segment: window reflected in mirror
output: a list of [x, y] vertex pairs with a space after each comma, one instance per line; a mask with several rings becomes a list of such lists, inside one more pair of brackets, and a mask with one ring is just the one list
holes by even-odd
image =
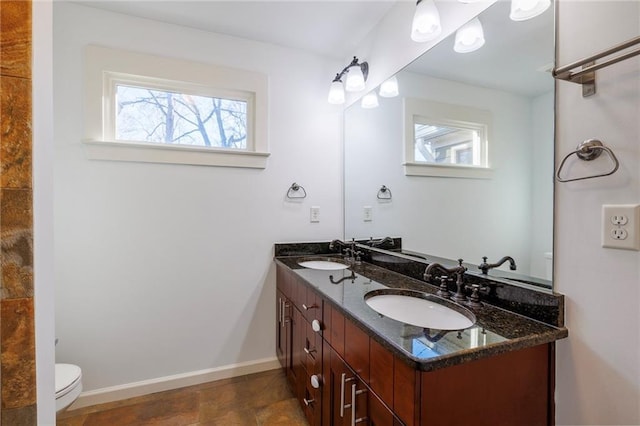
[[415, 145], [414, 158], [416, 162], [437, 164], [479, 166], [486, 166], [482, 160], [482, 146], [486, 141], [479, 129], [473, 129], [416, 122], [414, 126], [414, 133]]

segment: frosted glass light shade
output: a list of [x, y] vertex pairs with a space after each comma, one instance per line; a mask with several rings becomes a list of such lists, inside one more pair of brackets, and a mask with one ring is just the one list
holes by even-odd
[[442, 30], [439, 12], [433, 0], [421, 0], [417, 5], [413, 20], [411, 34], [412, 40], [418, 42], [424, 42], [433, 40], [441, 34]]
[[482, 25], [478, 18], [475, 18], [457, 30], [455, 37], [454, 51], [461, 53], [468, 53], [477, 50], [485, 44], [485, 40]]
[[398, 83], [396, 76], [392, 76], [392, 77], [383, 82], [380, 87], [379, 92], [380, 96], [385, 97], [393, 97], [398, 96], [399, 92]]
[[361, 103], [362, 108], [368, 108], [366, 109], [375, 108], [379, 106], [378, 98], [375, 92], [370, 92], [363, 97]]
[[328, 98], [328, 102], [332, 104], [343, 104], [345, 101], [345, 94], [344, 87], [342, 82], [338, 80], [339, 81], [333, 81], [330, 87]]
[[346, 79], [346, 90], [350, 92], [355, 92], [359, 91], [364, 90], [365, 86], [365, 81], [364, 76], [362, 70], [360, 66], [353, 66], [349, 68]]
[[535, 17], [541, 14], [549, 8], [551, 4], [551, 0], [511, 0], [511, 7], [510, 18], [515, 21], [524, 21]]

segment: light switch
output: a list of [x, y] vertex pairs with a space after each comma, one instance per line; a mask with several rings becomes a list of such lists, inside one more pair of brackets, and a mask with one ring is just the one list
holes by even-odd
[[373, 220], [372, 215], [373, 215], [372, 208], [371, 206], [364, 206], [363, 209], [363, 221], [366, 222], [370, 222]]
[[310, 222], [312, 223], [316, 223], [320, 222], [320, 207], [316, 206], [312, 206], [310, 210]]

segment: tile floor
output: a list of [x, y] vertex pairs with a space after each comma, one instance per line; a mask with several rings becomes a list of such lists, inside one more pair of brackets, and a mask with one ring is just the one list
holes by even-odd
[[288, 387], [284, 373], [280, 369], [188, 387], [105, 404], [87, 407], [58, 414], [57, 426], [127, 426], [131, 425], [168, 426], [251, 426], [255, 425], [266, 426], [274, 425], [307, 426], [303, 413]]

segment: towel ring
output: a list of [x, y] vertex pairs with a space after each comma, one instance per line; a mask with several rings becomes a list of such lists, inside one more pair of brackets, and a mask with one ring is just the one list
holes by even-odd
[[384, 185], [382, 185], [377, 194], [377, 198], [380, 199], [392, 199], [392, 194], [390, 189]]
[[[617, 171], [619, 167], [619, 161], [611, 149], [603, 145], [603, 143], [596, 139], [588, 139], [579, 144], [575, 150], [565, 156], [560, 165], [556, 174], [557, 181], [562, 183], [607, 176], [611, 175]], [[569, 157], [575, 154], [580, 159], [586, 161], [591, 161], [599, 157], [603, 151], [607, 153], [614, 163], [613, 169], [607, 173], [600, 174], [569, 179], [564, 179], [560, 176], [562, 168]]]
[[[301, 199], [306, 198], [307, 195], [305, 189], [300, 185], [294, 182], [290, 187], [287, 192], [287, 198], [292, 199]], [[295, 195], [300, 191], [303, 192], [299, 195]]]

